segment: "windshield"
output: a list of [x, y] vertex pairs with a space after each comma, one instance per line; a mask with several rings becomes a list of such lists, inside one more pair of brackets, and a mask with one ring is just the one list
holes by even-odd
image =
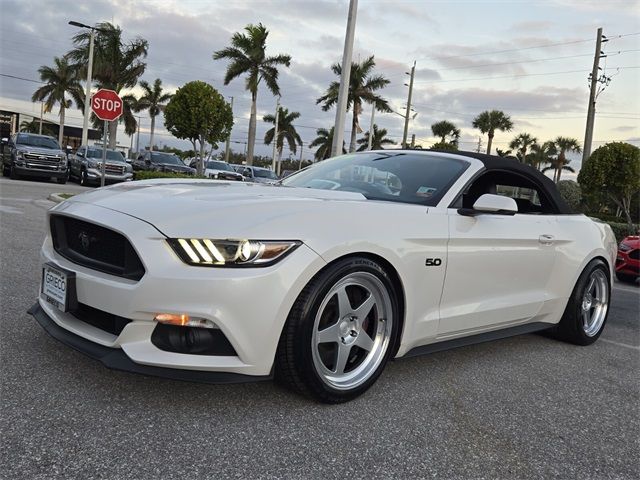
[[16, 140], [16, 144], [37, 147], [51, 149], [55, 149], [59, 150], [60, 146], [56, 140], [52, 138], [32, 135], [24, 134], [18, 134]]
[[184, 166], [184, 164], [177, 155], [173, 154], [165, 153], [153, 152], [151, 155], [151, 163], [168, 164]]
[[219, 161], [210, 161], [206, 163], [206, 168], [209, 169], [225, 171], [234, 171], [229, 164]]
[[377, 153], [348, 154], [323, 161], [290, 177], [283, 179], [281, 183], [286, 186], [347, 191], [360, 193], [369, 199], [396, 201], [434, 206], [469, 165], [463, 160], [432, 155], [397, 152]]
[[270, 179], [277, 180], [278, 178], [274, 172], [270, 170], [266, 169], [254, 169], [254, 176], [257, 177]]
[[[107, 160], [111, 161], [124, 162], [125, 160], [122, 154], [118, 151], [106, 149], [106, 156]], [[103, 150], [98, 148], [91, 148], [87, 150], [87, 157], [90, 158], [102, 159], [103, 154]]]

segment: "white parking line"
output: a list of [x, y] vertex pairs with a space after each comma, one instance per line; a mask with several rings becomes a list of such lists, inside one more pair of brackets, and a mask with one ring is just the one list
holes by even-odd
[[599, 340], [606, 343], [612, 344], [618, 346], [635, 350], [640, 350], [640, 346], [636, 346], [623, 343], [610, 340], [601, 338]]
[[614, 290], [620, 290], [629, 292], [633, 292], [637, 293], [640, 292], [640, 288], [631, 286], [632, 285], [625, 285], [615, 284], [612, 286]]

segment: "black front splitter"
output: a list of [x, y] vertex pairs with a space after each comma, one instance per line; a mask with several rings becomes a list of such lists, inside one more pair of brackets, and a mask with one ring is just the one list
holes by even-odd
[[242, 383], [271, 380], [273, 376], [255, 376], [224, 372], [217, 372], [177, 369], [144, 365], [133, 362], [122, 349], [107, 347], [95, 343], [66, 330], [53, 321], [37, 302], [27, 311], [52, 337], [66, 345], [94, 359], [98, 360], [105, 366], [111, 369], [151, 376], [166, 378], [176, 380], [215, 384], [221, 384]]

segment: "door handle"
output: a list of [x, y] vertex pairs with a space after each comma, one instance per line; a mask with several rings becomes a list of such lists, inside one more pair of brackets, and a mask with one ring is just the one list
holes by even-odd
[[539, 236], [539, 242], [544, 245], [552, 245], [554, 242], [555, 237], [552, 235], [548, 234], [544, 234]]

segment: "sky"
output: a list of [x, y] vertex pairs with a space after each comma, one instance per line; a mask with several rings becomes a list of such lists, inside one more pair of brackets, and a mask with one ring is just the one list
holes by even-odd
[[[416, 61], [413, 107], [417, 114], [408, 129], [425, 148], [436, 142], [429, 125], [447, 119], [461, 128], [460, 149], [475, 150], [481, 133], [472, 127], [473, 118], [483, 110], [498, 109], [510, 115], [515, 127], [511, 132], [497, 132], [492, 145], [505, 150], [516, 134], [528, 132], [542, 142], [563, 135], [583, 141], [589, 92], [587, 79], [593, 65], [596, 31], [599, 26], [609, 41], [603, 44], [602, 72], [612, 80], [598, 98], [593, 149], [610, 141], [626, 141], [640, 146], [640, 0], [412, 1], [359, 0], [353, 58], [354, 62], [375, 55], [376, 72], [392, 82], [381, 92], [396, 113], [376, 114], [375, 122], [395, 141], [401, 142], [408, 89], [407, 73]], [[125, 38], [143, 37], [150, 43], [143, 79], [151, 83], [158, 77], [169, 92], [192, 80], [205, 80], [227, 98], [234, 96], [234, 123], [231, 148], [242, 153], [247, 137], [250, 100], [241, 78], [223, 85], [226, 62], [212, 60], [212, 53], [227, 46], [233, 33], [252, 23], [263, 23], [269, 30], [267, 54], [291, 54], [291, 66], [280, 70], [281, 105], [302, 115], [295, 124], [304, 143], [303, 158], [311, 158], [313, 152], [306, 145], [316, 137], [316, 128], [333, 126], [336, 111], [323, 112], [316, 101], [335, 77], [329, 66], [341, 61], [349, 1], [291, 0], [0, 0], [0, 73], [24, 79], [0, 76], [0, 109], [39, 115], [40, 106], [29, 101], [39, 79], [37, 69], [70, 50], [76, 29], [68, 25], [69, 19], [88, 24], [109, 21], [122, 27]], [[262, 140], [267, 127], [261, 116], [275, 111], [276, 100], [263, 84], [258, 93], [257, 155], [272, 155]], [[161, 116], [156, 123], [156, 143], [188, 149], [191, 143], [173, 138], [165, 129]], [[149, 143], [149, 116], [142, 112], [140, 147]], [[67, 123], [82, 126], [82, 113], [74, 108], [67, 113]], [[366, 105], [360, 123], [364, 131], [369, 129], [371, 109]], [[119, 128], [118, 143], [128, 146], [130, 138]], [[579, 169], [580, 155], [571, 155], [572, 166]], [[57, 109], [46, 117], [56, 120]], [[291, 156], [285, 147], [283, 158]], [[347, 130], [351, 116], [347, 113]]]

